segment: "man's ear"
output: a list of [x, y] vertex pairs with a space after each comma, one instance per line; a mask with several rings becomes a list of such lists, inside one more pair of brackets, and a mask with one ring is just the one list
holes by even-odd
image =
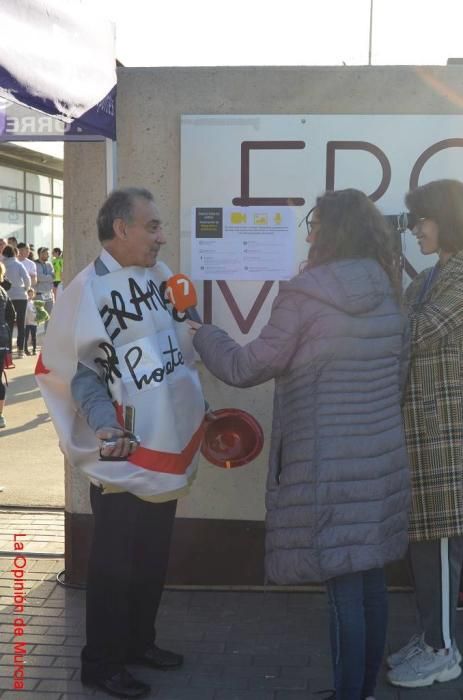
[[116, 237], [120, 239], [125, 239], [126, 237], [126, 222], [121, 218], [117, 218], [113, 220], [113, 230], [115, 234]]

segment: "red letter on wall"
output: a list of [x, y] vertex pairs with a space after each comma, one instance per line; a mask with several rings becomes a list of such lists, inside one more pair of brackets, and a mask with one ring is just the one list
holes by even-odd
[[236, 206], [300, 206], [305, 204], [305, 199], [300, 197], [250, 197], [249, 191], [250, 177], [250, 150], [280, 150], [301, 149], [305, 148], [305, 142], [301, 141], [245, 141], [241, 143], [241, 196], [233, 198], [232, 203]]
[[335, 190], [335, 156], [336, 150], [361, 150], [369, 152], [378, 159], [382, 168], [382, 178], [380, 184], [372, 194], [368, 195], [372, 201], [377, 201], [387, 190], [391, 180], [391, 168], [390, 163], [383, 151], [373, 144], [361, 141], [331, 141], [327, 143], [326, 174], [326, 190]]

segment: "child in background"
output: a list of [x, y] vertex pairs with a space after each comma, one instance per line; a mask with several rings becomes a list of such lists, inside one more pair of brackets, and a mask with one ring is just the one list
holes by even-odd
[[52, 253], [52, 262], [54, 273], [53, 293], [56, 300], [57, 289], [60, 284], [62, 280], [63, 261], [62, 250], [58, 247], [54, 247]]
[[25, 321], [25, 337], [24, 346], [26, 355], [30, 355], [28, 348], [29, 335], [31, 336], [32, 348], [32, 355], [36, 355], [36, 346], [37, 324], [37, 310], [34, 303], [35, 291], [33, 288], [28, 288], [27, 295], [28, 299], [27, 303]]

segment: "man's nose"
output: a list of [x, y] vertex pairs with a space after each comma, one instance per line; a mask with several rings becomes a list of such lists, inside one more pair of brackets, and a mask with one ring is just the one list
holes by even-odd
[[163, 227], [160, 227], [157, 232], [157, 242], [160, 244], [164, 244], [167, 242], [166, 235], [164, 231]]

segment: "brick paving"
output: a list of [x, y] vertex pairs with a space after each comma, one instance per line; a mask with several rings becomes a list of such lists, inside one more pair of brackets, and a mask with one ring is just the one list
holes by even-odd
[[20, 538], [26, 552], [30, 553], [49, 554], [64, 556], [64, 510], [30, 509], [12, 508], [0, 508], [0, 552], [8, 552], [14, 549], [13, 534], [25, 534], [25, 537]]
[[[165, 591], [158, 619], [158, 640], [160, 645], [185, 653], [186, 660], [183, 669], [165, 673], [136, 668], [136, 675], [151, 685], [151, 696], [157, 700], [306, 700], [319, 697], [313, 693], [331, 686], [326, 598], [324, 593], [260, 591], [202, 591], [186, 589]], [[0, 509], [0, 537], [10, 551], [14, 532], [28, 536], [17, 540], [25, 542], [25, 559], [26, 603], [23, 615], [25, 635], [16, 637], [13, 622], [20, 614], [13, 611], [12, 590], [13, 572], [16, 567], [12, 556], [0, 555], [0, 700], [84, 700], [90, 697], [107, 699], [107, 695], [84, 688], [79, 681], [79, 655], [84, 637], [84, 591], [58, 585], [56, 577], [63, 567], [63, 513]], [[387, 685], [383, 670], [376, 700], [463, 700], [463, 678], [427, 689], [400, 691]], [[412, 634], [414, 618], [412, 593], [391, 593], [390, 598], [390, 624], [388, 648], [394, 649]], [[25, 641], [24, 690], [14, 690], [14, 643]], [[36, 558], [37, 550], [45, 553], [45, 558]]]

